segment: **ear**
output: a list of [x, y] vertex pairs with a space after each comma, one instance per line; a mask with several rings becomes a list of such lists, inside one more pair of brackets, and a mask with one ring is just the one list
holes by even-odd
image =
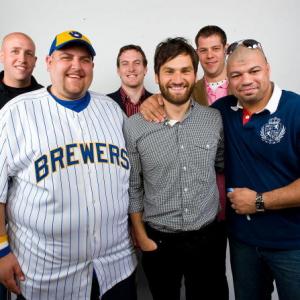
[[267, 69], [269, 77], [270, 79], [271, 73], [271, 68], [269, 63], [267, 63]]
[[144, 76], [147, 74], [148, 70], [147, 66], [145, 66]]
[[158, 85], [159, 83], [159, 75], [157, 74], [155, 74], [155, 81]]
[[3, 51], [0, 51], [0, 63], [3, 63], [4, 59], [4, 55]]
[[228, 42], [224, 47], [224, 54], [226, 57], [227, 50], [229, 46]]
[[35, 55], [35, 59], [34, 66], [35, 66], [37, 61], [37, 57]]
[[195, 74], [195, 79], [194, 81], [195, 85], [198, 80], [198, 77], [196, 72]]
[[52, 56], [47, 55], [45, 60], [46, 62], [47, 67], [47, 71], [49, 71], [51, 64], [53, 59]]
[[119, 76], [120, 78], [120, 70], [118, 66], [117, 68], [117, 73]]

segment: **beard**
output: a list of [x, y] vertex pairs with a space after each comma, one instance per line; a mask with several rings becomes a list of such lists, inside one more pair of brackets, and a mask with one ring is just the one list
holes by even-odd
[[[178, 84], [174, 84], [163, 86], [159, 81], [159, 85], [161, 93], [164, 99], [170, 103], [178, 106], [182, 105], [189, 101], [190, 98], [194, 87], [195, 83], [190, 85], [186, 82], [187, 83]], [[175, 86], [186, 88], [186, 90], [184, 94], [181, 94], [177, 95], [169, 91], [169, 88], [173, 87], [177, 87]]]

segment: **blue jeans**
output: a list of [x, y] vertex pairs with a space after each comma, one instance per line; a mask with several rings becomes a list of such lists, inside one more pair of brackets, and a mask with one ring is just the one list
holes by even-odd
[[273, 281], [275, 280], [279, 297], [279, 299], [286, 300], [291, 300], [300, 299], [300, 250], [290, 250], [272, 249], [250, 246], [230, 238], [229, 240], [232, 271], [235, 295], [235, 300], [270, 300], [273, 289]]

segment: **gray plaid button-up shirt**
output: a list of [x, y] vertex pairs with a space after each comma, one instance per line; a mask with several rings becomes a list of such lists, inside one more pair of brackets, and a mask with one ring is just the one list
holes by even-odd
[[124, 132], [131, 166], [129, 194], [130, 198], [129, 213], [138, 212], [143, 212], [143, 220], [153, 227], [161, 231], [168, 232], [186, 231], [197, 230], [213, 221], [218, 213], [219, 205], [219, 196], [216, 181], [215, 168], [223, 168], [223, 129], [221, 117], [218, 111], [212, 108], [193, 103], [191, 107], [183, 121], [171, 126], [166, 122], [161, 123], [146, 122], [140, 114], [135, 115], [125, 121]]

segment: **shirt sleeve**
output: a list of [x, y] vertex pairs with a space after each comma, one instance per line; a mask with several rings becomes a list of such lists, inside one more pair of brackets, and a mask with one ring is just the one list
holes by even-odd
[[131, 123], [129, 119], [124, 119], [124, 135], [126, 143], [127, 150], [131, 168], [130, 169], [129, 192], [129, 213], [139, 212], [143, 212], [143, 198], [144, 192], [142, 172], [141, 165], [140, 156], [137, 148], [136, 139], [134, 136], [134, 132], [131, 127], [134, 126], [132, 121]]
[[6, 203], [8, 188], [8, 173], [7, 152], [7, 144], [8, 142], [7, 137], [6, 122], [4, 117], [3, 114], [0, 114], [0, 203]]
[[217, 172], [220, 173], [224, 171], [224, 135], [222, 118], [221, 117], [219, 113], [220, 132], [220, 138], [218, 144], [218, 145], [215, 162], [215, 167]]

